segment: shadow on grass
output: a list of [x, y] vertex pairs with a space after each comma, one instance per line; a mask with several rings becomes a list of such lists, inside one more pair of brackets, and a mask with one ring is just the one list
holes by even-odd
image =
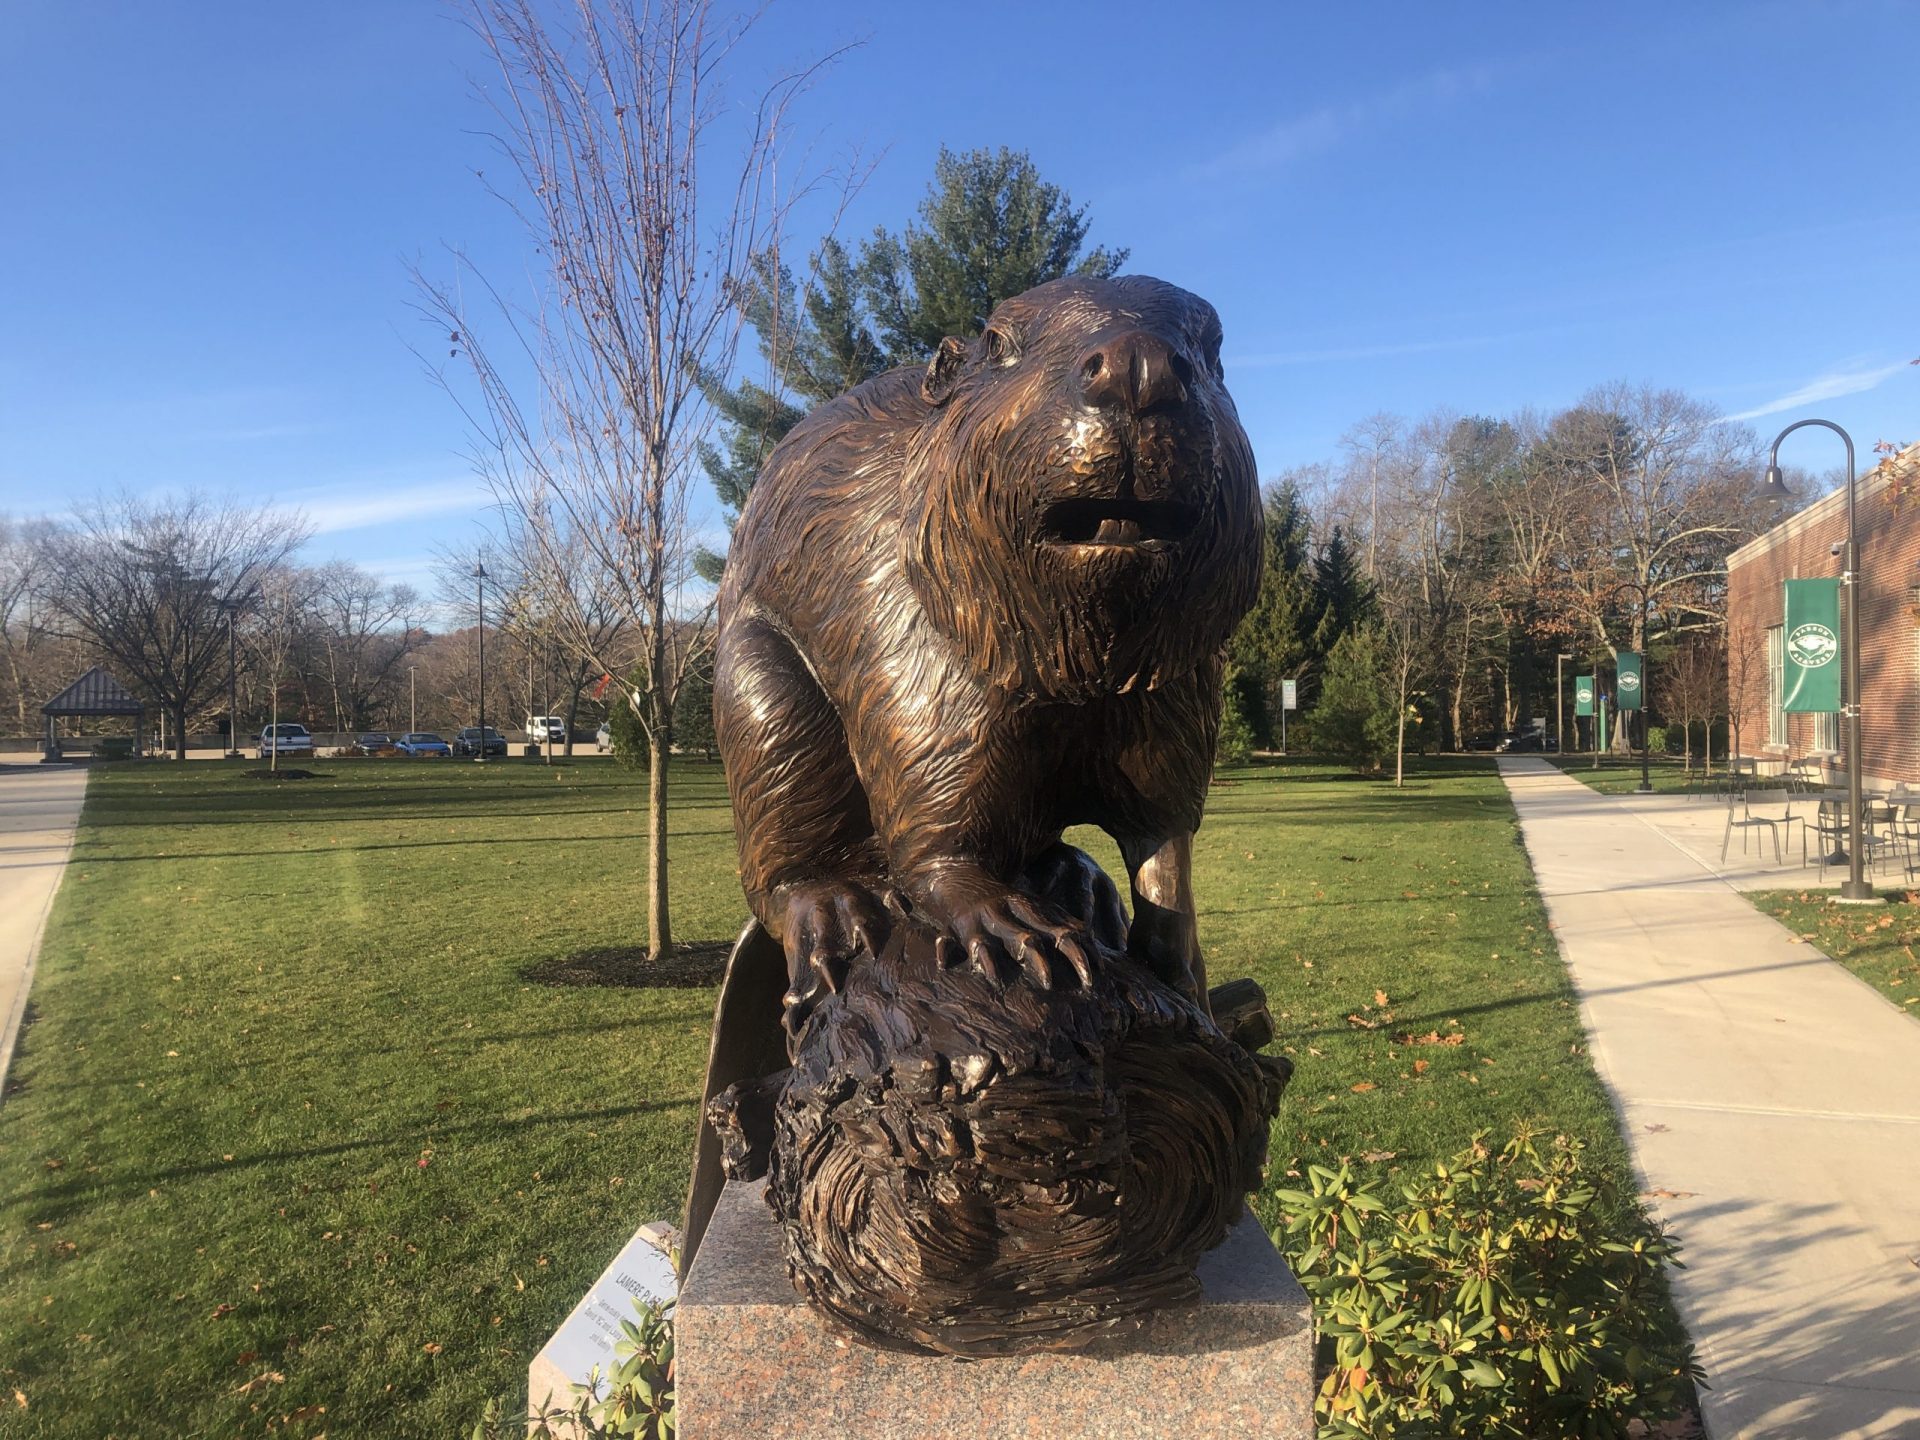
[[[75, 854], [74, 861], [92, 864], [130, 863], [163, 858], [169, 861], [248, 859], [275, 856], [305, 856], [442, 848], [506, 845], [523, 846], [527, 838], [518, 834], [432, 840], [378, 842], [348, 845], [333, 844], [278, 848], [260, 847], [241, 851], [169, 852], [119, 854], [88, 851]], [[543, 835], [538, 838], [543, 845], [643, 842], [648, 838], [644, 832], [565, 836]], [[711, 829], [671, 831], [669, 841], [733, 836], [731, 826]]]
[[[566, 1112], [541, 1112], [509, 1120], [488, 1116], [460, 1124], [428, 1119], [406, 1133], [292, 1149], [236, 1154], [235, 1158], [143, 1171], [122, 1185], [83, 1176], [0, 1198], [0, 1204], [34, 1203], [36, 1219], [58, 1221], [73, 1211], [59, 1208], [58, 1202], [80, 1200], [89, 1205], [103, 1198], [128, 1198], [164, 1184], [211, 1175], [243, 1172], [261, 1167], [277, 1167], [368, 1151], [394, 1149], [411, 1160], [423, 1137], [435, 1141], [468, 1134], [485, 1136], [578, 1123], [602, 1124], [632, 1116], [696, 1108], [696, 1099], [690, 1097]], [[38, 1202], [53, 1202], [45, 1209]]]

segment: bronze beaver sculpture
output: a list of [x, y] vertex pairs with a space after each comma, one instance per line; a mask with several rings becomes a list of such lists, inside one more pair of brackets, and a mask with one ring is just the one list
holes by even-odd
[[1097, 959], [1086, 921], [1018, 883], [1074, 823], [1099, 825], [1119, 844], [1135, 902], [1128, 948], [1169, 982], [1202, 999], [1207, 988], [1193, 924], [1189, 838], [1200, 823], [1218, 724], [1224, 643], [1256, 594], [1262, 551], [1255, 461], [1221, 376], [1221, 321], [1208, 303], [1159, 279], [1060, 279], [999, 304], [976, 340], [946, 339], [926, 369], [894, 369], [813, 412], [771, 454], [735, 531], [719, 603], [714, 719], [729, 781], [748, 905], [787, 954], [789, 1029], [861, 954], [878, 954], [894, 914], [912, 913], [944, 933], [947, 957], [996, 974], [1019, 968], [1044, 985], [1062, 964], [1084, 982]]
[[[793, 1280], [831, 1319], [874, 1343], [976, 1356], [1078, 1345], [1194, 1293], [1197, 1257], [1223, 1237], [1258, 1178], [1287, 1063], [1253, 1054], [1272, 1033], [1257, 986], [1222, 987], [1213, 1017], [1195, 927], [1190, 855], [1212, 768], [1226, 639], [1254, 597], [1262, 557], [1254, 460], [1221, 378], [1219, 318], [1204, 301], [1161, 280], [1060, 279], [1000, 304], [976, 340], [946, 339], [927, 367], [889, 371], [811, 414], [771, 454], [736, 529], [721, 595], [714, 710], [754, 923], [734, 951], [718, 1008], [682, 1261], [691, 1262], [726, 1177], [766, 1179]], [[1133, 897], [1131, 920], [1112, 880], [1061, 836], [1073, 824], [1099, 825], [1119, 844]]]

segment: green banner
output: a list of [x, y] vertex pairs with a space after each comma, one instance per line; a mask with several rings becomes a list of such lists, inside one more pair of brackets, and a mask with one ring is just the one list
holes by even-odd
[[1639, 653], [1622, 651], [1617, 653], [1616, 664], [1617, 707], [1622, 710], [1636, 710], [1643, 707], [1643, 659]]
[[1795, 713], [1838, 712], [1841, 707], [1840, 581], [1836, 578], [1785, 580], [1782, 709]]
[[1594, 713], [1594, 707], [1596, 691], [1595, 677], [1591, 675], [1576, 676], [1575, 695], [1576, 706], [1575, 711], [1577, 717], [1591, 717]]

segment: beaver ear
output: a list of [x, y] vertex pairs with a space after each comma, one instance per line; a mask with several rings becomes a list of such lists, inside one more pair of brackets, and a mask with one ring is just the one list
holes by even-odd
[[944, 405], [958, 380], [968, 354], [968, 343], [959, 338], [950, 336], [942, 340], [926, 370], [921, 387], [922, 398], [934, 407]]

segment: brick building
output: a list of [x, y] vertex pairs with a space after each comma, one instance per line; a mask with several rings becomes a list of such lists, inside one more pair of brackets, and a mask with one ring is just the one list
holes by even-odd
[[[1855, 487], [1864, 600], [1860, 614], [1860, 670], [1863, 783], [1880, 790], [1901, 784], [1920, 789], [1920, 492], [1920, 445], [1913, 445], [1871, 469]], [[1743, 754], [1783, 761], [1811, 753], [1832, 755], [1834, 768], [1844, 768], [1845, 726], [1838, 714], [1788, 714], [1780, 709], [1783, 677], [1783, 580], [1838, 576], [1843, 568], [1835, 549], [1847, 535], [1845, 487], [1812, 504], [1728, 556], [1728, 691]], [[1894, 506], [1889, 492], [1897, 487], [1903, 501]], [[1853, 601], [1843, 587], [1843, 605]]]

